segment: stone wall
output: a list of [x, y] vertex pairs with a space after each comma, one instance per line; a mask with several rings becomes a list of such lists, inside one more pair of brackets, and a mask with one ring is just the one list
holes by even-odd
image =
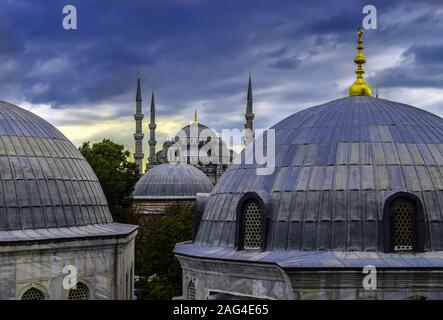
[[67, 299], [68, 291], [63, 288], [63, 279], [66, 275], [62, 269], [67, 265], [73, 265], [77, 270], [77, 279], [86, 285], [89, 289], [91, 299], [132, 299], [133, 282], [134, 258], [134, 240], [136, 232], [126, 237], [102, 239], [98, 238], [63, 241], [53, 241], [0, 245], [0, 299], [21, 299], [22, 294], [31, 287], [35, 287], [43, 292], [46, 299], [57, 300]]
[[393, 269], [377, 269], [376, 289], [363, 289], [363, 279], [368, 274], [363, 274], [362, 269], [345, 268], [333, 269], [293, 269], [285, 270], [274, 264], [262, 264], [251, 261], [208, 260], [177, 255], [183, 269], [183, 294], [179, 299], [189, 299], [188, 286], [193, 283], [195, 290], [195, 300], [215, 299], [219, 296], [225, 298], [229, 296], [239, 298], [246, 297], [258, 299], [299, 300], [411, 300], [420, 299], [443, 300], [443, 270], [422, 268], [397, 270]]
[[439, 300], [443, 299], [443, 271], [435, 269], [384, 269], [378, 268], [376, 275], [376, 289], [363, 289], [363, 279], [368, 274], [363, 274], [362, 269], [347, 269], [325, 270], [289, 270], [287, 273], [290, 279], [294, 294], [294, 299], [305, 300], [400, 300], [422, 298]]
[[225, 293], [237, 296], [248, 297], [262, 299], [272, 299], [283, 300], [292, 299], [293, 294], [290, 282], [283, 270], [276, 265], [266, 264], [257, 264], [251, 261], [246, 263], [238, 262], [207, 260], [198, 259], [177, 255], [183, 271], [183, 292], [182, 299], [188, 299], [188, 293], [189, 283], [193, 282], [196, 290], [195, 297], [198, 300], [206, 300], [210, 294], [219, 293]]

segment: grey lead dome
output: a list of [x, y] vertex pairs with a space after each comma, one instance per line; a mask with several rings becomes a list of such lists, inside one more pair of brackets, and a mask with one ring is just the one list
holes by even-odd
[[237, 229], [237, 207], [242, 196], [251, 191], [269, 198], [270, 219], [266, 237], [266, 250], [340, 250], [381, 251], [381, 229], [384, 200], [395, 191], [405, 191], [415, 194], [423, 204], [425, 229], [424, 250], [443, 250], [443, 227], [442, 220], [443, 194], [443, 119], [424, 110], [403, 104], [372, 97], [355, 96], [339, 99], [295, 113], [274, 126], [276, 137], [275, 145], [276, 167], [273, 174], [265, 176], [256, 175], [256, 166], [247, 164], [231, 165], [216, 185], [205, 207], [194, 245], [208, 245], [234, 248]]
[[55, 127], [36, 115], [15, 105], [0, 100], [0, 231], [6, 231], [28, 229], [58, 228], [111, 223], [112, 219], [103, 192], [95, 174], [90, 166], [75, 146], [60, 133]]
[[195, 198], [197, 193], [207, 193], [211, 192], [214, 186], [209, 178], [200, 170], [192, 165], [180, 163], [167, 163], [155, 166], [142, 176], [142, 177], [137, 183], [134, 192], [134, 199], [159, 199], [182, 198]]

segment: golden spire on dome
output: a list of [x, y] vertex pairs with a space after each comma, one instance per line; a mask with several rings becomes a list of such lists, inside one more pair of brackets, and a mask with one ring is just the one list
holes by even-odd
[[198, 118], [197, 109], [195, 109], [194, 116], [194, 124], [198, 124]]
[[357, 33], [358, 35], [358, 44], [357, 49], [358, 51], [354, 61], [357, 65], [356, 73], [357, 77], [356, 81], [349, 87], [349, 96], [371, 96], [371, 87], [364, 81], [363, 76], [364, 72], [363, 65], [366, 61], [366, 59], [363, 53], [363, 41], [362, 39], [363, 29], [359, 28]]

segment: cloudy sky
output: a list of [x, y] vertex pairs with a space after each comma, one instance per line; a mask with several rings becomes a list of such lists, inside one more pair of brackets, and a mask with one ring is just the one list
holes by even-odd
[[[417, 106], [443, 116], [443, 1], [365, 1], [225, 0], [133, 0], [129, 1], [95, 0], [0, 0], [0, 99], [12, 102], [35, 112], [56, 126], [77, 145], [86, 140], [97, 141], [108, 137], [132, 150], [133, 144], [136, 75], [141, 72], [145, 116], [148, 112], [150, 91], [155, 91], [157, 104], [158, 138], [160, 143], [169, 135], [192, 120], [194, 109], [198, 109], [200, 122], [216, 129], [243, 127], [248, 73], [252, 71], [256, 128], [266, 128], [287, 116], [308, 107], [347, 95], [347, 89], [355, 78], [353, 61], [356, 51], [356, 29], [362, 24], [364, 4], [376, 5], [378, 16], [378, 29], [365, 31], [366, 78], [373, 88], [378, 86], [381, 97]], [[69, 4], [77, 6], [78, 30], [66, 30], [62, 28], [63, 6]]]

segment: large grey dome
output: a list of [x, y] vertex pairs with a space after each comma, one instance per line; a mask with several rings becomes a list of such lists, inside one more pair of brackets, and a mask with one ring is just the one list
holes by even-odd
[[339, 99], [295, 113], [274, 126], [276, 137], [275, 145], [276, 167], [272, 175], [256, 175], [256, 166], [247, 164], [231, 165], [216, 185], [206, 205], [194, 244], [227, 247], [236, 247], [238, 224], [238, 208], [240, 200], [246, 193], [256, 193], [262, 197], [269, 209], [265, 238], [265, 250], [342, 250], [375, 251], [381, 250], [383, 205], [389, 196], [398, 191], [414, 194], [423, 203], [424, 231], [424, 250], [443, 250], [443, 225], [442, 221], [443, 191], [443, 119], [424, 110], [407, 105], [372, 97], [357, 96]]
[[179, 163], [166, 163], [154, 167], [144, 174], [137, 183], [134, 192], [134, 199], [161, 199], [184, 198], [195, 198], [197, 193], [207, 193], [211, 192], [214, 186], [209, 178], [200, 170], [192, 165]]
[[111, 223], [112, 219], [103, 192], [95, 174], [90, 166], [75, 146], [58, 131], [55, 127], [36, 115], [15, 105], [0, 100], [0, 231], [32, 229], [58, 228]]

